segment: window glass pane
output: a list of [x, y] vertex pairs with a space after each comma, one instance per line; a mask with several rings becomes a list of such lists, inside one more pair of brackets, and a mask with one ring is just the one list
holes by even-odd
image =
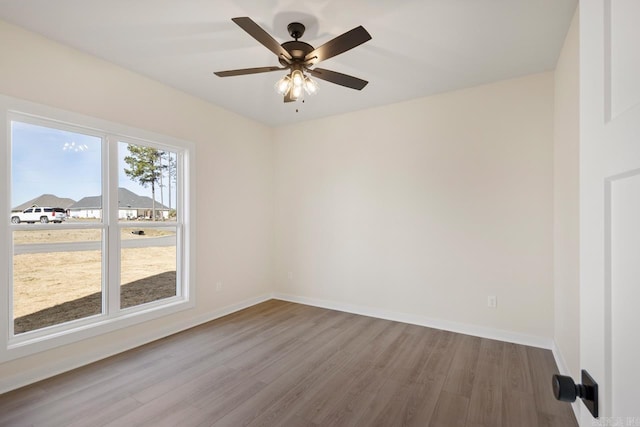
[[127, 308], [154, 301], [171, 297], [177, 295], [176, 264], [176, 227], [144, 227], [141, 221], [140, 227], [122, 227], [121, 232], [121, 308]]
[[171, 151], [158, 149], [151, 147], [120, 142], [118, 147], [119, 155], [119, 207], [119, 220], [128, 220], [176, 221], [177, 215], [176, 209], [177, 203], [177, 153]]
[[18, 334], [102, 313], [102, 275], [101, 258], [102, 232], [98, 229], [68, 229], [62, 230], [42, 229], [38, 227], [31, 230], [13, 231], [13, 305], [14, 333]]
[[12, 209], [11, 220], [13, 224], [23, 223], [77, 221], [99, 221], [101, 217], [101, 169], [101, 138], [84, 134], [16, 121], [11, 121], [12, 156], [11, 163], [11, 203]]

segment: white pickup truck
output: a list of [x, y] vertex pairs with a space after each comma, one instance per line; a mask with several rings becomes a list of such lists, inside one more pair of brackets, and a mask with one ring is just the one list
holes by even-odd
[[66, 219], [66, 212], [63, 208], [43, 207], [33, 206], [21, 212], [11, 212], [11, 223], [16, 224], [20, 224], [21, 222], [32, 223], [38, 222], [43, 223], [50, 223], [48, 222], [61, 223]]

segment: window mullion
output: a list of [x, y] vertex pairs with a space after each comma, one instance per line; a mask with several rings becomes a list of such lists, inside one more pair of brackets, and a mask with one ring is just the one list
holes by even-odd
[[120, 232], [118, 222], [118, 146], [116, 138], [112, 136], [107, 136], [106, 141], [105, 170], [103, 182], [106, 188], [103, 192], [103, 220], [106, 235], [104, 241], [105, 246], [103, 254], [103, 263], [105, 270], [105, 312], [110, 316], [117, 313], [120, 309]]

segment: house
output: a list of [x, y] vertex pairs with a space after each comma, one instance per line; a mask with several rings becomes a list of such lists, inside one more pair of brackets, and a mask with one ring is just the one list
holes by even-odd
[[[125, 188], [120, 187], [118, 190], [118, 217], [121, 219], [135, 219], [142, 218], [151, 219], [154, 208], [156, 213], [156, 218], [169, 219], [170, 208], [156, 201], [155, 204], [150, 197], [144, 196], [140, 196]], [[102, 218], [102, 196], [87, 196], [69, 206], [70, 216], [73, 218]]]
[[[325, 85], [317, 96], [334, 100], [316, 109], [311, 101], [261, 108], [284, 118], [275, 124], [241, 112], [244, 103], [264, 106], [274, 87], [261, 80], [215, 81], [219, 56], [226, 55], [222, 69], [276, 65], [273, 55], [233, 25], [225, 25], [214, 7], [188, 21], [169, 21], [172, 13], [112, 27], [101, 36], [109, 51], [102, 58], [91, 55], [88, 40], [70, 36], [72, 29], [40, 11], [38, 21], [26, 2], [11, 1], [0, 7], [0, 24], [0, 93], [10, 97], [193, 142], [191, 174], [197, 243], [193, 252], [197, 304], [164, 318], [154, 319], [0, 362], [0, 391], [10, 390], [132, 348], [274, 298], [409, 323], [553, 351], [534, 361], [552, 357], [561, 372], [579, 382], [584, 368], [599, 382], [603, 423], [615, 424], [623, 416], [637, 416], [638, 342], [634, 311], [640, 302], [634, 261], [639, 239], [634, 224], [637, 212], [638, 128], [638, 9], [635, 2], [583, 1], [535, 1], [506, 2], [356, 2], [357, 7], [330, 0], [300, 15], [322, 15], [315, 23], [343, 17], [316, 31], [317, 37], [368, 20], [381, 26], [374, 39], [396, 35], [421, 42], [412, 55], [396, 56], [400, 44], [373, 44], [353, 52], [354, 57], [378, 66], [364, 69], [342, 57], [330, 66], [368, 78], [373, 94], [400, 91], [406, 82], [416, 91], [432, 84], [431, 73], [441, 72], [444, 81], [463, 74], [476, 84], [382, 104], [377, 97], [361, 109], [346, 110], [358, 93], [344, 94], [344, 103], [335, 101], [340, 89]], [[516, 6], [552, 4], [553, 14], [570, 11], [554, 62], [532, 74], [521, 68], [541, 46], [535, 42], [553, 29], [546, 22], [520, 21], [515, 17], [533, 17]], [[151, 64], [169, 57], [169, 74], [180, 68], [183, 56], [207, 64], [210, 84], [197, 85], [195, 72], [187, 81], [200, 92], [192, 95], [156, 80], [155, 67], [148, 74], [129, 68], [135, 60], [146, 58]], [[296, 11], [236, 4], [227, 14], [259, 15], [262, 23], [298, 15]], [[501, 398], [517, 400], [522, 414], [530, 414], [523, 388], [544, 395], [546, 389], [514, 377], [513, 388], [499, 389]], [[436, 407], [451, 414], [466, 414], [472, 397], [454, 393], [464, 387], [460, 381]], [[379, 383], [379, 393], [362, 394], [360, 403], [405, 402], [409, 394], [392, 394], [387, 383]], [[504, 31], [463, 57], [458, 53], [483, 31], [502, 22]], [[530, 23], [534, 35], [498, 53], [491, 49], [523, 27]], [[582, 426], [593, 425], [588, 409], [579, 400], [571, 406]], [[124, 37], [131, 48], [124, 57], [110, 57], [117, 36]], [[476, 70], [475, 65], [486, 62], [503, 73], [504, 79], [481, 81], [490, 69]], [[266, 373], [249, 386], [279, 395], [286, 390], [261, 382]], [[229, 99], [224, 107], [203, 100], [219, 91]], [[508, 69], [502, 60], [523, 51], [528, 56]], [[134, 19], [137, 14], [101, 9], [99, 20], [118, 14]], [[473, 371], [463, 360], [454, 378]], [[169, 357], [181, 358], [191, 350], [179, 347]], [[129, 397], [120, 403], [137, 407], [144, 402]], [[176, 417], [191, 406], [169, 406]], [[169, 55], [163, 50], [179, 46], [182, 56]], [[134, 11], [161, 12], [145, 3]], [[375, 80], [392, 73], [397, 84]], [[457, 67], [446, 68], [448, 56], [458, 60]], [[138, 27], [147, 33], [140, 39], [131, 37]], [[60, 19], [69, 11], [54, 3]], [[0, 177], [4, 195], [9, 184], [6, 176]], [[273, 352], [291, 343], [273, 342]], [[64, 31], [47, 37], [53, 26]], [[429, 52], [442, 54], [430, 63]], [[620, 413], [612, 402], [630, 410]], [[389, 415], [402, 411], [392, 405]], [[238, 393], [238, 402], [251, 399]], [[523, 355], [514, 350], [512, 361]]]
[[28, 208], [35, 205], [39, 206], [43, 206], [58, 207], [65, 209], [70, 209], [68, 208], [76, 202], [72, 199], [68, 198], [61, 198], [56, 196], [52, 194], [43, 194], [33, 199], [12, 208], [11, 211], [14, 212], [18, 212]]

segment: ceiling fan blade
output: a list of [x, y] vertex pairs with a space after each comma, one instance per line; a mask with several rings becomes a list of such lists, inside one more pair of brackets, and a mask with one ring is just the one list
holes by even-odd
[[372, 38], [365, 28], [361, 26], [359, 26], [331, 40], [307, 54], [304, 59], [310, 64], [315, 64], [319, 62], [333, 57], [364, 43]]
[[270, 35], [249, 17], [238, 17], [236, 18], [232, 18], [233, 21], [255, 39], [279, 57], [285, 57], [288, 61], [292, 59], [289, 53]]
[[317, 78], [336, 84], [350, 88], [358, 90], [362, 90], [369, 82], [352, 76], [337, 72], [325, 69], [319, 68], [314, 69], [309, 69], [308, 72]]
[[262, 67], [242, 69], [224, 71], [214, 72], [214, 74], [220, 77], [226, 77], [253, 74], [269, 72], [281, 70], [287, 70], [287, 68], [284, 68], [272, 66], [273, 67]]

